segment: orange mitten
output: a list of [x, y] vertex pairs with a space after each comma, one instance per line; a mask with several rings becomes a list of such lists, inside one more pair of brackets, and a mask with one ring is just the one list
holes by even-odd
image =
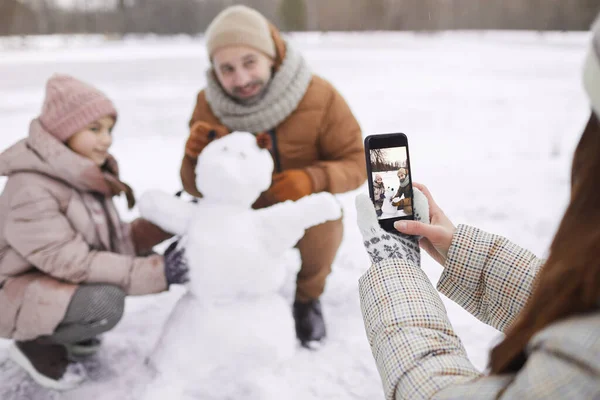
[[294, 201], [312, 193], [313, 193], [313, 184], [311, 178], [304, 170], [298, 169], [291, 169], [274, 175], [272, 185], [268, 192], [274, 196], [279, 201], [293, 200]]
[[191, 126], [190, 133], [185, 146], [185, 154], [192, 158], [196, 159], [200, 153], [210, 141], [225, 136], [230, 132], [222, 125], [212, 125], [202, 121], [197, 121]]

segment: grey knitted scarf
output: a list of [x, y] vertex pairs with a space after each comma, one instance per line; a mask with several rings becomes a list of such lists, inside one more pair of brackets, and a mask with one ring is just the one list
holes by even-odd
[[401, 188], [405, 188], [410, 182], [410, 180], [407, 175], [404, 181], [400, 181], [399, 179], [399, 184]]
[[263, 98], [257, 102], [250, 105], [243, 105], [234, 101], [222, 88], [211, 70], [207, 71], [207, 79], [206, 98], [212, 110], [222, 123], [230, 129], [236, 131], [261, 132], [269, 130], [275, 127], [285, 120], [297, 107], [304, 96], [312, 79], [312, 74], [301, 54], [287, 44], [286, 56], [278, 71], [274, 74]]

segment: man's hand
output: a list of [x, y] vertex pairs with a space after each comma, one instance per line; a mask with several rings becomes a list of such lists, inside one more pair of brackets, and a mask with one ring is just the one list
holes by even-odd
[[190, 130], [190, 134], [185, 145], [185, 154], [192, 158], [196, 159], [209, 142], [213, 140], [224, 136], [229, 133], [225, 127], [220, 125], [212, 125], [202, 121], [198, 121], [193, 124]]
[[396, 207], [401, 208], [412, 206], [411, 198], [402, 198], [404, 199], [397, 200], [392, 202], [392, 206]]
[[272, 185], [268, 192], [279, 202], [290, 200], [295, 201], [303, 197], [313, 193], [313, 184], [309, 175], [304, 171], [300, 169], [293, 169], [285, 171], [274, 176]]

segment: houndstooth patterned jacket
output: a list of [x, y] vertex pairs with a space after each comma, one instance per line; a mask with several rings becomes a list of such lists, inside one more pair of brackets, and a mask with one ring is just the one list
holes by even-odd
[[[528, 362], [517, 375], [487, 376], [479, 372], [468, 359], [464, 347], [452, 328], [444, 306], [437, 292], [419, 266], [396, 259], [389, 259], [371, 267], [359, 280], [361, 303], [366, 331], [382, 381], [386, 399], [600, 399], [600, 312], [571, 318], [552, 325], [535, 336], [528, 345]], [[530, 294], [535, 276], [544, 262], [502, 237], [484, 232], [472, 227], [461, 225], [454, 236], [444, 271], [437, 289], [483, 322], [501, 331], [510, 325], [525, 304]]]

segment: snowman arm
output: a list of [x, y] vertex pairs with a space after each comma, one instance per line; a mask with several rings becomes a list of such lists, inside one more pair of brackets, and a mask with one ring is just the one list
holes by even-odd
[[266, 247], [273, 251], [278, 251], [282, 253], [287, 250], [294, 247], [299, 240], [304, 236], [305, 230], [305, 224], [302, 220], [301, 213], [298, 212], [297, 204], [291, 201], [287, 201], [262, 209], [254, 211], [259, 218], [261, 229], [261, 234], [269, 245]]
[[151, 190], [143, 194], [139, 200], [138, 204], [141, 216], [151, 222], [157, 225], [164, 230], [175, 235], [182, 235], [186, 233], [188, 222], [194, 210], [197, 205], [182, 199], [158, 190]]
[[341, 218], [342, 212], [341, 206], [334, 196], [327, 192], [323, 192], [306, 196], [294, 202], [288, 201], [263, 209], [256, 211], [264, 217], [261, 220], [265, 227], [264, 232], [268, 232], [270, 242], [279, 243], [280, 247], [291, 248], [304, 236], [306, 229], [310, 228], [328, 221], [332, 221]]

